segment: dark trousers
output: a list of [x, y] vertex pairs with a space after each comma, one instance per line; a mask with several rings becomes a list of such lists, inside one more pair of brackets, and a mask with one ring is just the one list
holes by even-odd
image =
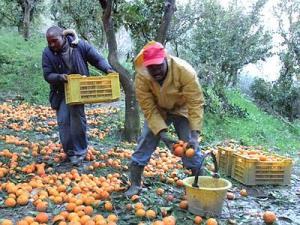
[[58, 123], [60, 140], [62, 144], [64, 152], [69, 156], [79, 156], [86, 155], [88, 142], [87, 139], [87, 123], [85, 114], [84, 105], [67, 105], [64, 98], [61, 103], [59, 108], [56, 113], [57, 115], [57, 121]]
[[[142, 133], [138, 140], [138, 143], [136, 149], [131, 158], [133, 163], [142, 166], [146, 166], [150, 159], [152, 154], [155, 150], [159, 143], [160, 139], [158, 136], [155, 136], [148, 126], [147, 122], [145, 121]], [[169, 115], [166, 121], [167, 125], [171, 125], [173, 123], [177, 135], [179, 139], [186, 142], [190, 139], [191, 131], [188, 119], [182, 116], [173, 115]], [[183, 164], [186, 168], [190, 169], [198, 167], [200, 164], [201, 158], [201, 154], [200, 149], [196, 149], [196, 153], [193, 158], [182, 157]]]

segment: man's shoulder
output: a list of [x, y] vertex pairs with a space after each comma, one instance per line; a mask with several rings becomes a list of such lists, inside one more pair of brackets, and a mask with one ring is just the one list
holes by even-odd
[[170, 60], [172, 64], [173, 67], [176, 67], [182, 70], [184, 70], [190, 73], [195, 74], [196, 74], [196, 72], [194, 68], [193, 68], [191, 64], [190, 64], [185, 60], [174, 56], [170, 56]]
[[81, 39], [79, 39], [77, 46], [79, 48], [86, 48], [86, 46], [90, 45], [88, 41]]

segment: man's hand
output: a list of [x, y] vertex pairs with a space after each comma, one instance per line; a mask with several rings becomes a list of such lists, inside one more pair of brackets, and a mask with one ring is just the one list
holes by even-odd
[[67, 74], [59, 74], [59, 80], [65, 83], [69, 82], [68, 81], [67, 78]]
[[199, 146], [199, 141], [198, 143], [199, 136], [199, 132], [195, 130], [192, 130], [191, 132], [191, 136], [189, 141], [188, 142], [188, 147], [190, 148], [194, 148], [192, 149], [197, 150]]
[[176, 141], [171, 137], [170, 136], [167, 132], [167, 131], [164, 130], [160, 132], [159, 135], [159, 136], [161, 139], [170, 150], [172, 150], [173, 144], [174, 144], [178, 141]]

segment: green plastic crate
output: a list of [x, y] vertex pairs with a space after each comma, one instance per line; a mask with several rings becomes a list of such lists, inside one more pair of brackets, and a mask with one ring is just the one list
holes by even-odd
[[233, 160], [231, 177], [245, 185], [250, 185], [248, 186], [257, 185], [289, 185], [291, 180], [292, 159], [276, 155], [275, 156], [283, 160], [280, 161], [261, 161], [258, 159], [254, 159], [250, 158], [234, 153], [233, 156]]
[[71, 105], [91, 103], [96, 103], [117, 101], [120, 97], [120, 89], [119, 74], [115, 73], [111, 73], [105, 76], [92, 76], [88, 77], [82, 76], [78, 74], [72, 74], [68, 75], [68, 81], [65, 85], [65, 95], [66, 103]]

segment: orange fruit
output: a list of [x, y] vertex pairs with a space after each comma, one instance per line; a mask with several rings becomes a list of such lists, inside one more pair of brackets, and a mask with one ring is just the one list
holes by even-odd
[[77, 195], [77, 194], [81, 193], [81, 188], [78, 186], [74, 186], [71, 191], [72, 194]]
[[184, 156], [185, 150], [182, 146], [177, 146], [175, 147], [173, 152], [175, 156], [181, 157]]
[[195, 155], [195, 150], [191, 148], [188, 148], [185, 152], [186, 157], [191, 158]]
[[135, 215], [138, 217], [144, 217], [146, 213], [144, 209], [140, 208], [141, 209], [137, 209]]
[[264, 212], [263, 217], [264, 222], [267, 224], [273, 224], [275, 222], [277, 218], [274, 212], [269, 211], [265, 211], [267, 212]]
[[168, 216], [163, 218], [163, 223], [166, 225], [175, 225], [176, 223], [176, 218], [173, 216]]
[[77, 206], [75, 203], [71, 202], [72, 203], [68, 203], [66, 206], [66, 210], [70, 212], [73, 212], [74, 210]]
[[179, 203], [179, 207], [182, 209], [187, 209], [188, 207], [188, 201], [187, 200], [183, 200]]
[[98, 214], [94, 216], [94, 220], [95, 222], [100, 221], [104, 219], [106, 219], [100, 214]]
[[[89, 220], [83, 225], [95, 225], [95, 222], [93, 220]], [[82, 223], [81, 222], [81, 224], [82, 224]]]
[[80, 219], [80, 223], [82, 224], [86, 224], [87, 221], [91, 220], [91, 217], [88, 215], [83, 215]]
[[263, 155], [260, 155], [259, 158], [260, 161], [267, 161], [267, 156]]
[[112, 211], [113, 210], [113, 206], [111, 202], [110, 201], [106, 201], [104, 205], [104, 208], [108, 211]]
[[48, 203], [46, 202], [40, 201], [42, 202], [38, 202], [36, 206], [36, 210], [40, 212], [45, 212], [46, 211], [48, 207]]
[[29, 223], [27, 224], [30, 224], [34, 222], [34, 218], [30, 216], [27, 216], [23, 219], [25, 220]]
[[154, 222], [153, 221], [152, 225], [165, 225], [163, 221], [158, 220]]
[[150, 209], [146, 211], [146, 217], [149, 219], [154, 219], [156, 216], [156, 212], [153, 210]]
[[230, 200], [234, 200], [235, 198], [235, 197], [234, 193], [230, 192], [227, 192], [227, 199]]
[[161, 188], [157, 188], [156, 192], [158, 196], [159, 195], [163, 195], [164, 191], [165, 190]]
[[[61, 221], [57, 224], [60, 225], [66, 225], [68, 224], [64, 221]], [[35, 224], [38, 225], [40, 224]]]
[[65, 211], [63, 211], [58, 214], [62, 216], [66, 219], [67, 219], [69, 214], [69, 212]]
[[114, 214], [110, 214], [109, 216], [108, 214], [107, 221], [112, 222], [117, 222], [118, 221], [118, 217]]
[[217, 223], [216, 219], [212, 218], [210, 218], [206, 221], [206, 225], [218, 225], [218, 221]]
[[247, 197], [248, 195], [247, 190], [245, 189], [241, 189], [240, 191], [240, 195], [244, 197]]
[[131, 201], [135, 201], [139, 199], [139, 195], [134, 195], [131, 197]]
[[39, 212], [41, 213], [37, 214], [35, 218], [36, 222], [43, 223], [47, 223], [48, 221], [48, 217], [47, 213], [43, 212]]
[[93, 207], [89, 206], [86, 206], [86, 208], [85, 206], [83, 210], [86, 215], [92, 215], [94, 210]]
[[33, 222], [29, 225], [41, 225], [37, 222]]
[[73, 212], [71, 213], [69, 213], [67, 218], [68, 218], [69, 221], [76, 221], [74, 220], [79, 221], [80, 219], [80, 218], [78, 214]]
[[83, 200], [85, 205], [91, 205], [95, 202], [95, 198], [91, 196], [87, 196], [89, 197], [84, 198], [84, 200]]
[[203, 220], [201, 216], [195, 216], [194, 221], [195, 224], [197, 225], [201, 224], [202, 220]]
[[5, 206], [10, 207], [15, 207], [17, 202], [15, 202], [17, 201], [13, 198], [10, 197], [6, 199], [5, 202]]
[[25, 220], [21, 220], [17, 222], [17, 225], [29, 225], [29, 223]]
[[139, 202], [137, 203], [136, 203], [134, 207], [135, 209], [136, 210], [141, 209], [145, 208], [144, 207], [143, 203]]
[[13, 225], [13, 222], [11, 220], [7, 219], [3, 219], [1, 223], [1, 225]]
[[177, 180], [176, 183], [177, 186], [180, 187], [184, 186], [184, 184], [182, 180]]
[[60, 221], [64, 221], [65, 219], [65, 217], [61, 215], [57, 215], [53, 217], [52, 222], [55, 222], [53, 223]]

